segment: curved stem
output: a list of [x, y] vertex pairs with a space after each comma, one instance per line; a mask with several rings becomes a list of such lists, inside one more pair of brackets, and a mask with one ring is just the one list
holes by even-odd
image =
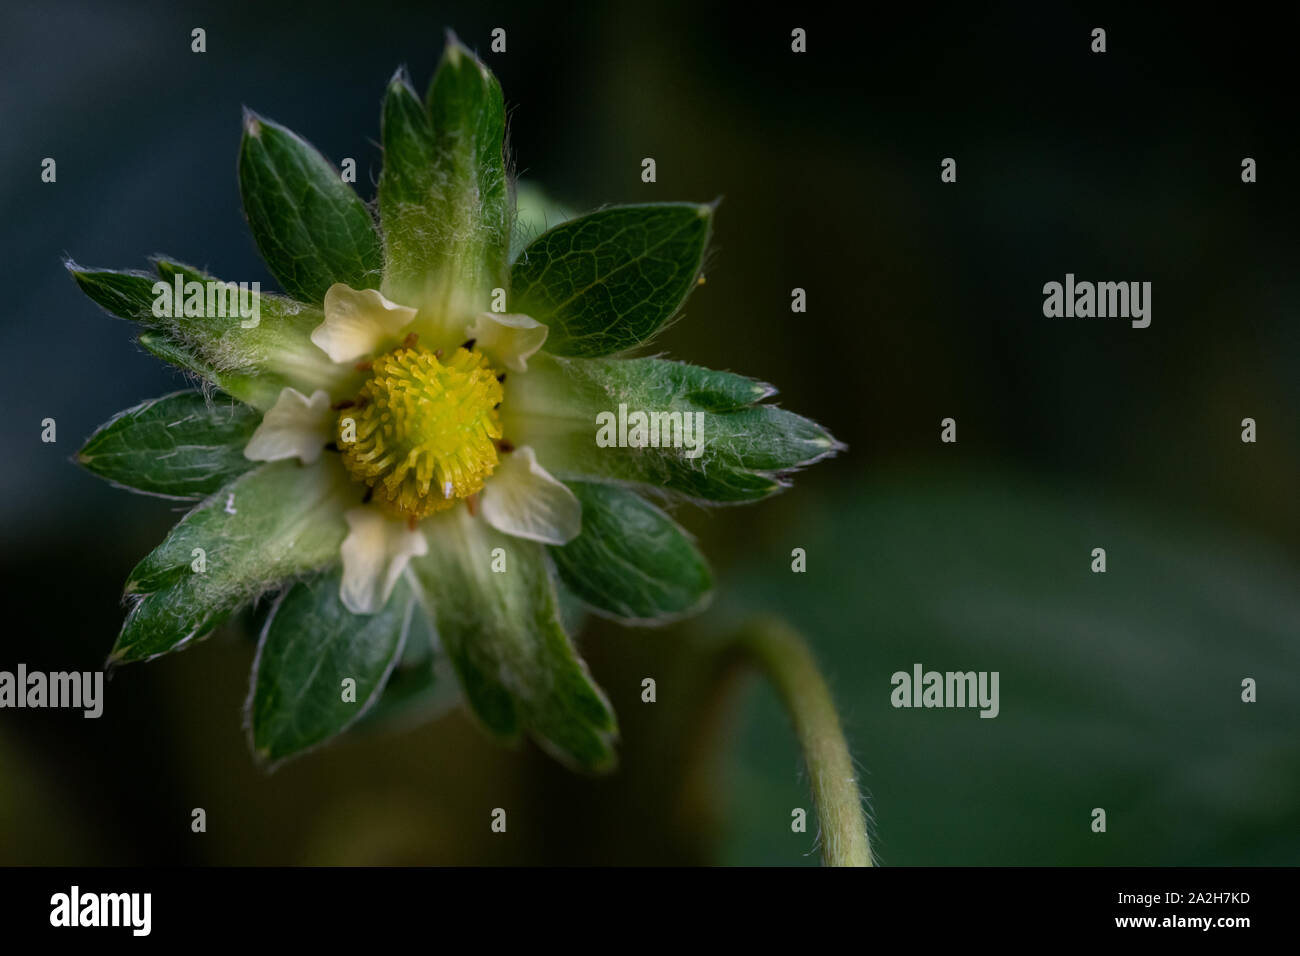
[[851, 758], [829, 690], [803, 638], [787, 624], [776, 619], [762, 618], [748, 622], [726, 642], [726, 649], [742, 653], [772, 682], [793, 724], [809, 773], [813, 798], [821, 828], [823, 863], [828, 866], [872, 866], [865, 816]]

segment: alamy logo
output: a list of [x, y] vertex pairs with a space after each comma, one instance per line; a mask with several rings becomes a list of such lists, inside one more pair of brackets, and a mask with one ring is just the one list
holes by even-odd
[[914, 663], [912, 674], [902, 671], [896, 672], [890, 677], [894, 689], [891, 693], [891, 705], [896, 708], [949, 708], [980, 707], [980, 718], [996, 718], [1000, 712], [999, 695], [999, 672], [953, 672], [923, 671], [921, 663]]
[[151, 893], [81, 893], [78, 886], [73, 885], [68, 893], [56, 893], [51, 898], [50, 925], [56, 927], [131, 927], [134, 936], [148, 936], [151, 931]]
[[83, 709], [84, 718], [99, 718], [103, 708], [103, 672], [53, 672], [28, 671], [25, 664], [19, 663], [16, 672], [0, 671], [0, 708], [64, 708]]
[[629, 413], [626, 404], [620, 403], [617, 413], [606, 410], [597, 414], [595, 422], [597, 427], [596, 444], [600, 448], [617, 447], [673, 447], [686, 449], [685, 458], [697, 459], [703, 450], [703, 412], [656, 412], [634, 411]]
[[157, 318], [213, 318], [238, 317], [244, 320], [240, 323], [242, 328], [249, 329], [257, 327], [260, 322], [260, 282], [235, 282], [184, 280], [180, 274], [175, 274], [173, 283], [158, 281], [152, 287], [154, 298], [152, 313]]
[[1152, 285], [1150, 281], [1136, 282], [1076, 282], [1073, 273], [1067, 273], [1064, 284], [1052, 280], [1043, 286], [1044, 301], [1043, 312], [1045, 317], [1089, 318], [1094, 317], [1103, 318], [1110, 317], [1129, 318], [1133, 328], [1147, 328], [1151, 322], [1151, 307]]

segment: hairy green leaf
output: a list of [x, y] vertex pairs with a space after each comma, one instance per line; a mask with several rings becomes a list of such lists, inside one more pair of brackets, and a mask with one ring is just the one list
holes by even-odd
[[[259, 759], [273, 763], [305, 751], [344, 731], [375, 704], [402, 653], [417, 605], [411, 587], [401, 578], [385, 606], [373, 615], [355, 615], [344, 606], [339, 596], [341, 572], [340, 568], [293, 584], [276, 603], [261, 635], [248, 705], [251, 747]], [[354, 682], [345, 693], [344, 681]]]
[[568, 486], [582, 503], [582, 530], [579, 536], [564, 546], [549, 549], [562, 581], [583, 601], [595, 609], [630, 623], [648, 624], [665, 622], [700, 609], [712, 588], [710, 568], [685, 532], [666, 514], [634, 492], [609, 484], [570, 482]]
[[198, 391], [185, 391], [150, 400], [120, 413], [96, 431], [78, 454], [77, 461], [91, 472], [127, 488], [171, 498], [196, 499], [211, 493], [255, 465], [243, 456], [243, 450], [261, 418], [253, 409], [220, 394], [210, 398]]
[[[557, 621], [556, 598], [541, 544], [503, 535], [458, 507], [429, 523], [430, 554], [411, 563], [435, 616], [437, 634], [453, 665], [468, 703], [488, 730], [509, 740], [526, 730], [541, 746], [568, 764], [591, 771], [610, 769], [616, 759], [611, 745], [617, 731], [613, 712]], [[493, 571], [494, 562], [504, 561], [504, 572]]]
[[[773, 387], [741, 376], [662, 359], [565, 359], [541, 355], [530, 360], [529, 373], [508, 379], [502, 411], [504, 434], [516, 445], [532, 445], [542, 465], [562, 480], [594, 479], [652, 486], [697, 501], [734, 502], [756, 500], [789, 485], [788, 474], [844, 448], [816, 422], [760, 401], [774, 393]], [[632, 448], [637, 413], [656, 426], [657, 438], [646, 428], [646, 438], [658, 444]]]
[[421, 308], [428, 321], [462, 325], [467, 317], [488, 308], [492, 289], [507, 287], [510, 228], [510, 199], [503, 152], [505, 125], [504, 101], [494, 75], [467, 49], [451, 36], [425, 101], [420, 100], [402, 70], [391, 81], [384, 101], [382, 127], [384, 165], [378, 189], [386, 265], [384, 293], [397, 301]]
[[381, 125], [384, 159], [378, 187], [378, 198], [385, 256], [384, 290], [386, 295], [403, 302], [417, 303], [422, 301], [435, 264], [448, 253], [443, 248], [443, 230], [434, 201], [435, 182], [434, 137], [426, 106], [411, 86], [404, 70], [399, 70], [390, 82], [383, 104]]
[[383, 260], [381, 244], [368, 208], [336, 170], [313, 146], [287, 129], [246, 110], [239, 160], [239, 179], [244, 208], [255, 241], [269, 269], [289, 295], [302, 302], [319, 305], [331, 283], [342, 282], [354, 288], [378, 288]]
[[[283, 387], [293, 387], [307, 394], [319, 388], [338, 395], [355, 389], [362, 377], [350, 365], [335, 365], [310, 339], [311, 331], [324, 320], [321, 310], [282, 296], [253, 290], [213, 292], [209, 304], [208, 287], [231, 285], [190, 267], [159, 258], [159, 276], [104, 270], [87, 270], [69, 263], [68, 268], [80, 287], [101, 306], [120, 316], [140, 323], [145, 329], [139, 343], [153, 354], [206, 379], [242, 401], [262, 410], [270, 408]], [[179, 276], [185, 297], [188, 282], [203, 283], [203, 307], [190, 309], [173, 304], [172, 315], [157, 315], [154, 306], [164, 285], [173, 290]], [[245, 319], [235, 312], [246, 305], [252, 317]]]
[[209, 633], [236, 609], [290, 578], [333, 563], [346, 531], [341, 512], [353, 504], [351, 487], [335, 462], [324, 461], [305, 468], [289, 460], [264, 465], [237, 478], [200, 504], [175, 526], [165, 541], [133, 569], [125, 589], [134, 602], [111, 656], [112, 663], [149, 659], [179, 648]]
[[504, 153], [505, 113], [503, 94], [494, 74], [450, 33], [442, 59], [425, 96], [434, 138], [434, 213], [443, 227], [440, 257], [462, 283], [486, 291], [506, 285], [511, 212]]
[[130, 320], [148, 322], [153, 319], [153, 307], [155, 300], [154, 286], [159, 280], [155, 275], [138, 271], [90, 270], [67, 261], [65, 266], [82, 291], [105, 310], [118, 317]]

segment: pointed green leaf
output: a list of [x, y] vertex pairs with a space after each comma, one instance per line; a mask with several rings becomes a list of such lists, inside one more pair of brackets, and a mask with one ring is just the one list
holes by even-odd
[[214, 280], [214, 276], [204, 270], [160, 256], [153, 256], [151, 259], [160, 277], [166, 281], [172, 282], [178, 274], [185, 280], [195, 279], [199, 281]]
[[255, 465], [243, 456], [243, 450], [261, 418], [252, 408], [219, 394], [210, 398], [199, 391], [184, 391], [148, 401], [120, 413], [96, 431], [78, 454], [77, 461], [91, 472], [121, 486], [150, 494], [183, 499], [197, 499], [213, 492]]
[[306, 394], [322, 388], [334, 396], [360, 385], [361, 377], [352, 365], [337, 365], [310, 340], [311, 332], [324, 321], [322, 311], [283, 296], [250, 292], [249, 299], [257, 314], [255, 319], [242, 320], [237, 316], [184, 315], [150, 320], [150, 330], [164, 335], [175, 352], [189, 359], [177, 363], [196, 371], [206, 369], [210, 379], [235, 396], [265, 411], [284, 387], [293, 387]]
[[160, 280], [155, 276], [144, 272], [85, 269], [68, 260], [65, 266], [82, 291], [105, 310], [118, 317], [135, 321], [149, 322], [153, 320], [153, 307], [155, 300], [154, 286]]
[[[502, 410], [503, 432], [515, 446], [532, 445], [541, 464], [562, 480], [591, 479], [649, 485], [697, 501], [734, 502], [756, 500], [789, 485], [789, 474], [844, 448], [818, 423], [760, 401], [775, 392], [769, 385], [739, 376], [662, 359], [563, 359], [539, 354], [529, 361], [529, 373], [508, 378]], [[659, 444], [634, 448], [636, 414], [645, 414], [647, 423], [659, 421]]]
[[581, 599], [596, 610], [633, 624], [660, 624], [702, 609], [713, 584], [708, 564], [684, 531], [664, 512], [632, 491], [605, 483], [571, 482], [568, 486], [582, 503], [582, 530], [577, 538], [563, 546], [549, 549], [561, 579]]
[[353, 490], [336, 460], [327, 459], [306, 468], [291, 461], [273, 462], [242, 475], [208, 498], [179, 522], [163, 543], [135, 567], [124, 590], [135, 601], [109, 660], [116, 662], [144, 660], [175, 650], [208, 633], [238, 608], [287, 579], [335, 562], [346, 530], [342, 510], [355, 504]]
[[[84, 269], [69, 262], [68, 268], [75, 281], [93, 300], [116, 315], [136, 321], [147, 330], [140, 335], [140, 344], [154, 355], [206, 379], [233, 396], [263, 411], [271, 406], [283, 387], [294, 387], [306, 394], [321, 388], [333, 395], [355, 390], [363, 377], [351, 365], [335, 365], [310, 339], [311, 332], [324, 321], [321, 310], [279, 295], [260, 292], [252, 288], [220, 291], [215, 286], [232, 286], [191, 267], [159, 258], [156, 262], [160, 275]], [[161, 302], [161, 285], [174, 290], [177, 277], [181, 279], [183, 296], [188, 299], [187, 282], [202, 283], [202, 306], [186, 314], [185, 301], [170, 316], [155, 314], [155, 303]], [[237, 313], [243, 308], [251, 315], [246, 319]], [[209, 301], [209, 282], [214, 289]]]
[[400, 72], [389, 85], [383, 116], [384, 165], [379, 192], [386, 256], [385, 293], [400, 302], [421, 307], [430, 318], [454, 323], [488, 307], [492, 288], [507, 287], [510, 228], [510, 199], [503, 152], [505, 125], [504, 100], [495, 76], [468, 50], [451, 36], [423, 105]]
[[190, 350], [163, 331], [148, 331], [140, 334], [137, 339], [138, 344], [152, 355], [210, 382], [217, 383], [219, 373], [209, 365], [205, 363]]
[[[147, 322], [152, 332], [164, 335], [177, 358], [168, 359], [206, 377], [240, 399], [263, 410], [271, 406], [283, 387], [293, 387], [307, 395], [319, 388], [335, 395], [360, 384], [358, 373], [351, 365], [336, 365], [310, 338], [312, 331], [324, 321], [322, 310], [280, 295], [250, 289], [239, 293], [241, 308], [245, 303], [253, 317], [245, 319], [222, 307], [197, 315], [181, 314], [168, 317], [150, 317]], [[163, 278], [174, 283], [178, 274], [183, 282], [224, 283], [188, 267], [160, 260], [156, 263]]]
[[378, 199], [385, 254], [384, 292], [391, 298], [405, 303], [422, 303], [432, 296], [437, 280], [434, 273], [446, 257], [444, 226], [439, 217], [440, 207], [435, 201], [434, 137], [426, 106], [409, 84], [405, 71], [401, 69], [390, 82], [383, 105], [381, 127], [384, 157], [378, 190]]
[[713, 205], [676, 203], [611, 207], [562, 223], [539, 236], [526, 248], [511, 270], [510, 312], [523, 312], [550, 327], [545, 349], [555, 355], [594, 357], [625, 351], [649, 341], [676, 314], [697, 281], [710, 232]]
[[[609, 769], [616, 758], [611, 744], [617, 731], [613, 712], [557, 621], [555, 596], [541, 544], [501, 534], [459, 507], [428, 523], [429, 555], [411, 562], [434, 613], [439, 640], [450, 658], [468, 703], [488, 730], [508, 739], [525, 730], [553, 755], [571, 765], [593, 771]], [[505, 571], [492, 570], [503, 559]]]
[[[401, 578], [385, 606], [373, 615], [354, 615], [339, 600], [341, 568], [292, 585], [277, 602], [260, 638], [248, 708], [251, 747], [258, 758], [272, 764], [311, 748], [346, 730], [375, 704], [402, 653], [416, 604], [410, 586]], [[354, 682], [345, 690], [344, 681]]]
[[137, 343], [152, 355], [189, 373], [200, 380], [215, 385], [233, 397], [259, 411], [272, 407], [285, 383], [273, 376], [261, 376], [255, 373], [220, 372], [200, 358], [193, 349], [180, 343], [165, 332], [151, 331], [139, 334]]
[[355, 288], [378, 288], [383, 259], [379, 237], [367, 207], [334, 167], [311, 145], [287, 129], [246, 110], [239, 162], [240, 191], [251, 231], [268, 268], [289, 295], [302, 302], [319, 305], [330, 285], [339, 281]]

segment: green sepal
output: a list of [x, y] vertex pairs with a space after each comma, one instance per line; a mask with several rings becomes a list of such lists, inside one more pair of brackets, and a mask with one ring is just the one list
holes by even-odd
[[707, 563], [686, 533], [667, 514], [634, 492], [614, 485], [573, 481], [567, 484], [582, 504], [582, 532], [566, 545], [549, 548], [561, 580], [592, 609], [631, 624], [662, 624], [703, 609], [712, 589], [712, 576]]
[[243, 450], [260, 420], [260, 415], [249, 407], [220, 394], [209, 397], [198, 391], [184, 391], [153, 399], [122, 412], [96, 430], [76, 457], [85, 469], [122, 487], [158, 496], [198, 500], [256, 465], [244, 457]]
[[283, 384], [270, 377], [263, 378], [254, 373], [220, 372], [197, 356], [194, 351], [162, 331], [149, 331], [140, 334], [136, 339], [139, 345], [155, 357], [188, 373], [201, 382], [213, 384], [240, 401], [258, 410], [265, 410], [273, 405]]
[[313, 305], [321, 304], [330, 285], [339, 281], [357, 289], [378, 288], [383, 264], [381, 243], [368, 207], [317, 149], [289, 130], [246, 109], [239, 158], [239, 183], [245, 214], [258, 249], [272, 274], [291, 297]]
[[508, 741], [527, 731], [545, 750], [570, 766], [594, 772], [611, 769], [616, 759], [612, 743], [618, 732], [613, 711], [558, 622], [555, 592], [541, 544], [503, 535], [459, 507], [428, 524], [429, 555], [412, 560], [412, 566], [433, 611], [440, 643], [451, 661], [467, 702], [486, 730]]
[[355, 615], [340, 600], [341, 568], [335, 569], [292, 584], [276, 602], [261, 633], [246, 710], [251, 749], [259, 760], [272, 765], [312, 748], [343, 732], [376, 704], [406, 645], [417, 603], [411, 586], [401, 577], [385, 605], [373, 615]]
[[395, 300], [407, 303], [421, 303], [426, 295], [426, 285], [434, 282], [434, 265], [446, 255], [444, 230], [435, 203], [434, 137], [426, 106], [412, 87], [404, 69], [400, 69], [390, 81], [382, 107], [381, 129], [384, 157], [378, 188], [378, 200], [385, 258], [384, 293]]
[[176, 650], [209, 633], [237, 609], [294, 576], [317, 570], [337, 560], [338, 549], [346, 533], [342, 510], [354, 504], [352, 490], [338, 463], [326, 460], [305, 468], [290, 460], [266, 464], [235, 479], [197, 506], [174, 527], [163, 543], [138, 564], [129, 577], [124, 591], [133, 604], [110, 657], [110, 663], [145, 660]]
[[[540, 463], [559, 479], [631, 483], [649, 486], [695, 501], [727, 503], [757, 500], [788, 486], [790, 473], [844, 449], [820, 424], [762, 401], [776, 391], [770, 385], [733, 374], [662, 359], [564, 359], [542, 354], [530, 359], [528, 374], [509, 378], [502, 408], [503, 429], [514, 444], [533, 446]], [[633, 412], [679, 414], [692, 416], [692, 446], [674, 447], [661, 436], [661, 447], [601, 447], [596, 438], [612, 420], [611, 440], [633, 437], [620, 425], [620, 405], [624, 405], [631, 426]]]
[[424, 320], [459, 330], [471, 316], [489, 308], [493, 288], [507, 288], [511, 214], [511, 200], [503, 150], [505, 130], [504, 99], [494, 75], [451, 34], [424, 101], [417, 96], [403, 69], [393, 76], [386, 93], [382, 117], [384, 164], [379, 183], [379, 204], [385, 251], [384, 295], [422, 310]]
[[511, 216], [511, 200], [504, 153], [505, 109], [502, 89], [490, 69], [449, 31], [443, 55], [425, 96], [434, 139], [435, 200], [436, 215], [443, 224], [442, 259], [461, 283], [487, 292], [507, 282]]
[[[177, 327], [179, 321], [155, 316], [152, 308], [157, 298], [155, 288], [159, 281], [170, 282], [178, 271], [185, 269], [165, 260], [157, 260], [159, 276], [132, 270], [118, 271], [85, 269], [68, 260], [65, 265], [78, 286], [86, 295], [111, 314], [141, 324], [146, 330], [138, 336], [138, 343], [153, 355], [223, 389], [233, 396], [262, 410], [273, 404], [282, 383], [257, 378], [251, 374], [221, 369], [205, 358], [203, 352], [222, 354], [222, 350], [187, 344], [184, 330]], [[195, 273], [193, 277], [207, 279], [206, 275]]]
[[68, 259], [65, 266], [81, 290], [103, 309], [120, 318], [148, 323], [154, 320], [153, 307], [155, 300], [154, 286], [159, 280], [157, 276], [137, 270], [100, 270], [84, 269]]
[[690, 291], [696, 286], [711, 229], [714, 205], [667, 203], [611, 207], [564, 222], [541, 234], [527, 246], [512, 267], [509, 311], [526, 313], [549, 328], [545, 349], [555, 355], [585, 357], [604, 356], [632, 349], [652, 339], [680, 309]]
[[68, 268], [80, 287], [96, 302], [114, 314], [138, 322], [145, 328], [138, 341], [151, 353], [209, 381], [231, 395], [263, 411], [272, 406], [283, 387], [293, 387], [308, 395], [318, 388], [339, 395], [359, 386], [363, 378], [351, 365], [336, 365], [310, 339], [312, 331], [324, 321], [322, 311], [284, 296], [249, 289], [243, 298], [258, 313], [255, 325], [237, 315], [185, 315], [182, 308], [174, 308], [171, 316], [154, 315], [155, 284], [173, 286], [178, 275], [182, 282], [220, 282], [204, 272], [164, 259], [155, 260], [160, 275], [84, 269], [69, 262]]
[[203, 269], [177, 261], [161, 255], [156, 255], [149, 257], [160, 277], [166, 280], [173, 280], [175, 276], [179, 275], [186, 279], [196, 279], [203, 280], [215, 278], [212, 274]]

